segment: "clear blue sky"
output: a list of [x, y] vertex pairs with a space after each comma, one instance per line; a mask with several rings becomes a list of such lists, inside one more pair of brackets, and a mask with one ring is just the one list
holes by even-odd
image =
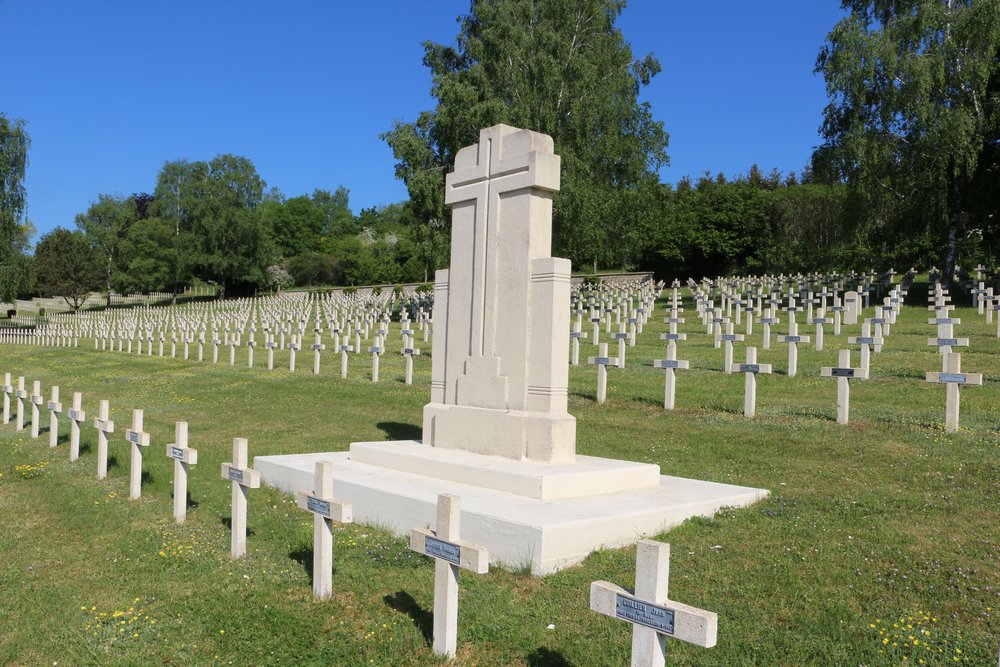
[[[58, 226], [73, 228], [74, 218], [102, 193], [151, 192], [163, 162], [176, 159], [207, 160], [223, 152], [249, 156], [266, 182], [290, 196], [346, 186], [353, 210], [405, 200], [407, 191], [394, 177], [392, 153], [378, 137], [397, 118], [409, 120], [432, 105], [429, 74], [421, 64], [423, 40], [453, 43], [459, 27], [456, 18], [469, 10], [468, 0], [265, 1], [0, 0], [0, 56], [0, 111], [26, 120], [32, 143], [26, 181], [29, 217], [42, 234]], [[670, 133], [670, 165], [661, 172], [662, 181], [671, 182], [709, 170], [733, 175], [747, 172], [755, 161], [765, 170], [800, 171], [819, 142], [818, 129], [825, 98], [823, 79], [812, 73], [817, 51], [841, 13], [837, 0], [783, 2], [632, 0], [618, 23], [637, 57], [653, 51], [664, 68], [642, 95]]]

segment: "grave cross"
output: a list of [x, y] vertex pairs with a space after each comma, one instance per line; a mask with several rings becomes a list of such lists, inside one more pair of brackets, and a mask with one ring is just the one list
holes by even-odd
[[274, 339], [274, 335], [274, 333], [267, 334], [267, 339], [265, 345], [268, 350], [268, 370], [273, 370], [274, 366], [274, 350], [276, 346]]
[[983, 374], [970, 374], [961, 372], [961, 356], [958, 352], [946, 355], [946, 372], [927, 372], [926, 381], [932, 383], [942, 383], [947, 385], [945, 432], [953, 433], [958, 431], [959, 423], [960, 400], [959, 389], [961, 385], [983, 385]]
[[9, 424], [10, 418], [11, 396], [15, 393], [15, 389], [12, 383], [11, 373], [5, 373], [4, 382], [2, 388], [3, 394], [3, 406], [2, 423], [5, 425]]
[[853, 379], [867, 380], [869, 376], [869, 370], [863, 367], [855, 368], [850, 367], [850, 350], [840, 350], [838, 357], [838, 367], [822, 367], [820, 373], [821, 377], [836, 377], [838, 381], [837, 406], [837, 420], [839, 424], [847, 424], [849, 420], [850, 386], [849, 381]]
[[294, 372], [296, 367], [296, 352], [301, 346], [298, 339], [294, 334], [287, 346], [290, 351], [289, 366], [290, 372]]
[[772, 368], [771, 364], [761, 364], [757, 363], [757, 351], [755, 347], [748, 347], [746, 350], [746, 359], [745, 363], [739, 364], [733, 364], [729, 371], [733, 373], [745, 373], [745, 388], [744, 415], [749, 418], [755, 417], [756, 399], [756, 374], [768, 374], [772, 373]]
[[131, 443], [130, 488], [130, 499], [137, 499], [141, 497], [141, 486], [142, 464], [143, 457], [142, 448], [150, 445], [150, 435], [143, 431], [143, 409], [133, 409], [132, 427], [125, 430], [125, 439]]
[[[669, 355], [671, 350], [676, 350], [676, 341], [687, 339], [687, 335], [682, 333], [678, 333], [675, 331], [660, 334], [659, 339], [668, 341], [667, 346]], [[671, 359], [675, 357], [667, 357]]]
[[32, 386], [32, 391], [29, 399], [31, 406], [31, 438], [36, 439], [39, 437], [40, 429], [40, 406], [44, 403], [44, 399], [41, 394], [40, 381], [33, 381]]
[[72, 408], [68, 412], [68, 417], [70, 421], [70, 461], [73, 462], [79, 459], [80, 424], [86, 420], [86, 415], [82, 408], [82, 394], [79, 392], [73, 392]]
[[884, 339], [880, 337], [874, 337], [870, 335], [870, 326], [868, 322], [862, 323], [862, 331], [860, 336], [852, 336], [847, 339], [848, 344], [855, 344], [861, 346], [860, 357], [860, 367], [867, 372], [870, 370], [870, 363], [871, 347], [876, 346], [880, 346], [884, 343]]
[[314, 352], [314, 359], [313, 370], [314, 374], [319, 375], [320, 373], [320, 355], [321, 351], [326, 349], [325, 343], [323, 344], [320, 332], [317, 330], [315, 334], [315, 341], [311, 348]]
[[811, 319], [810, 322], [816, 326], [815, 347], [815, 351], [823, 351], [824, 333], [824, 325], [832, 323], [830, 319], [823, 316], [822, 310], [820, 312], [820, 316]]
[[380, 355], [384, 350], [380, 345], [376, 344], [377, 345], [370, 346], [367, 351], [372, 353], [372, 381], [376, 383], [379, 381], [379, 365]]
[[460, 538], [461, 503], [459, 496], [441, 493], [438, 497], [436, 531], [418, 528], [411, 529], [410, 540], [410, 550], [435, 558], [435, 590], [433, 620], [433, 649], [435, 653], [453, 658], [456, 654], [459, 580], [459, 567], [480, 574], [487, 573], [489, 568], [489, 554], [486, 548], [465, 541]]
[[601, 343], [599, 346], [599, 356], [595, 357], [589, 357], [587, 361], [587, 365], [595, 365], [598, 367], [597, 384], [597, 402], [600, 404], [605, 403], [607, 386], [607, 366], [618, 366], [619, 362], [618, 358], [607, 357], [607, 343]]
[[109, 400], [100, 400], [99, 407], [98, 417], [94, 420], [93, 424], [98, 433], [98, 460], [97, 479], [105, 479], [107, 475], [108, 453], [108, 434], [113, 433], [115, 429], [115, 423], [109, 419]]
[[232, 558], [241, 558], [246, 552], [247, 514], [247, 489], [260, 487], [260, 472], [248, 467], [248, 441], [243, 438], [233, 438], [233, 461], [222, 463], [221, 470], [222, 480], [232, 481], [231, 552]]
[[315, 465], [313, 491], [300, 491], [297, 495], [297, 506], [314, 514], [313, 577], [313, 591], [315, 599], [326, 599], [332, 595], [333, 560], [333, 522], [345, 524], [352, 522], [352, 503], [338, 499], [333, 496], [333, 463], [329, 461], [318, 461]]
[[337, 349], [341, 352], [341, 378], [346, 380], [348, 373], [348, 352], [353, 352], [354, 350], [353, 346], [348, 344], [340, 344]]
[[733, 352], [733, 341], [743, 341], [746, 337], [742, 334], [737, 334], [733, 333], [733, 323], [726, 321], [726, 333], [716, 335], [715, 340], [715, 347], [719, 347], [721, 342], [725, 342], [724, 353], [724, 373], [728, 374], [732, 372]]
[[641, 539], [637, 544], [636, 561], [636, 580], [634, 592], [605, 581], [591, 582], [590, 607], [592, 611], [631, 623], [633, 627], [631, 662], [632, 667], [662, 667], [665, 663], [665, 638], [671, 637], [710, 649], [716, 645], [718, 622], [716, 613], [672, 601], [668, 598], [669, 544]]
[[406, 338], [407, 342], [401, 352], [405, 357], [405, 385], [412, 385], [413, 365], [413, 357], [420, 354], [420, 350], [416, 348], [412, 347], [412, 336], [407, 336]]
[[778, 337], [778, 341], [788, 344], [789, 348], [788, 365], [787, 377], [794, 377], [797, 373], [797, 347], [798, 343], [805, 343], [809, 342], [809, 336], [802, 336], [797, 333], [798, 326], [794, 319], [789, 322], [789, 331], [787, 335]]
[[570, 334], [572, 342], [571, 351], [571, 365], [575, 366], [579, 365], [579, 352], [580, 340], [587, 337], [586, 333], [581, 331], [581, 324], [578, 320], [574, 325], [574, 329]]
[[173, 515], [177, 523], [185, 522], [187, 509], [187, 484], [188, 466], [197, 464], [198, 451], [188, 447], [188, 426], [187, 422], [180, 421], [175, 423], [175, 442], [166, 445], [166, 456], [174, 461]]
[[759, 320], [763, 328], [762, 345], [762, 349], [770, 349], [771, 345], [771, 326], [781, 323], [774, 313], [774, 308], [772, 305], [768, 312]]
[[628, 338], [628, 335], [625, 331], [625, 323], [623, 322], [619, 324], [619, 331], [612, 335], [618, 342], [618, 350], [619, 368], [625, 368], [625, 354], [626, 350], [625, 346], [625, 342]]
[[54, 385], [51, 389], [51, 395], [47, 406], [50, 412], [49, 429], [49, 444], [50, 448], [55, 448], [58, 443], [58, 416], [62, 411], [62, 405], [59, 401], [59, 387]]
[[[689, 360], [676, 360], [676, 346], [671, 339], [671, 343], [668, 347], [666, 359], [655, 359], [653, 362], [654, 367], [665, 371], [665, 383], [664, 406], [664, 410], [671, 410], [675, 408], [676, 370], [685, 369], [689, 369]], [[667, 335], [682, 336], [685, 334], [661, 334], [661, 337]]]

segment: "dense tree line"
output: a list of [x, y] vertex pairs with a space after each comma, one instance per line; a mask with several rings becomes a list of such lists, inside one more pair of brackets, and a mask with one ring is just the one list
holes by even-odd
[[626, 5], [623, 0], [473, 0], [453, 45], [424, 43], [424, 64], [430, 69], [435, 106], [410, 122], [398, 121], [382, 136], [397, 158], [396, 175], [408, 186], [408, 201], [352, 214], [346, 188], [288, 197], [268, 186], [249, 159], [223, 154], [209, 161], [167, 161], [148, 194], [101, 195], [75, 219], [76, 232], [57, 231], [40, 239], [34, 261], [28, 254], [32, 225], [25, 217], [24, 173], [30, 142], [23, 122], [0, 115], [0, 299], [69, 289], [43, 272], [60, 265], [58, 253], [88, 246], [84, 259], [97, 268], [74, 271], [89, 289], [177, 293], [195, 280], [215, 282], [225, 294], [288, 286], [341, 285], [426, 281], [448, 261], [450, 216], [444, 204], [444, 178], [460, 148], [477, 142], [479, 129], [503, 122], [550, 134], [563, 164], [562, 189], [554, 197], [554, 251], [585, 271], [604, 269], [654, 270], [663, 277], [744, 272], [790, 272], [936, 264], [949, 271], [956, 264], [995, 263], [1000, 247], [1000, 3], [989, 0], [842, 0], [847, 16], [833, 27], [817, 58], [816, 71], [825, 77], [829, 101], [820, 118], [822, 142], [801, 174], [764, 173], [756, 166], [734, 177], [708, 173], [672, 185], [661, 183], [657, 171], [668, 162], [668, 134], [639, 93], [661, 69], [653, 54], [636, 57], [615, 23]]

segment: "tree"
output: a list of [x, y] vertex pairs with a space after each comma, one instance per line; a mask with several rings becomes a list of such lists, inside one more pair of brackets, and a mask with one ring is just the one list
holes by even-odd
[[633, 222], [638, 213], [625, 207], [632, 200], [617, 195], [623, 191], [658, 187], [657, 168], [667, 163], [668, 136], [660, 122], [654, 120], [649, 105], [638, 101], [639, 92], [661, 68], [652, 54], [636, 60], [615, 23], [626, 4], [621, 0], [473, 0], [469, 15], [463, 18], [455, 47], [425, 42], [424, 64], [431, 69], [435, 110], [421, 113], [413, 123], [397, 122], [383, 135], [397, 158], [396, 175], [407, 185], [416, 218], [432, 228], [447, 220], [444, 204], [444, 174], [452, 168], [457, 150], [478, 141], [478, 130], [501, 122], [552, 135], [563, 166], [562, 188], [554, 202], [555, 246], [576, 262], [595, 261], [601, 248], [619, 245], [619, 231]]
[[334, 193], [319, 188], [314, 191], [311, 198], [313, 205], [322, 215], [322, 235], [327, 236], [341, 236], [354, 234], [359, 231], [349, 205], [349, 190], [343, 186], [339, 186]]
[[945, 274], [951, 277], [961, 239], [975, 223], [994, 227], [974, 203], [978, 193], [997, 185], [997, 170], [983, 169], [984, 163], [995, 162], [1000, 129], [1000, 3], [993, 1], [956, 0], [843, 0], [842, 5], [850, 14], [835, 25], [819, 55], [815, 69], [824, 75], [830, 101], [824, 112], [822, 131], [825, 140], [814, 156], [814, 173], [845, 178], [865, 211], [870, 236], [892, 239], [893, 223], [902, 214], [904, 222], [896, 238], [920, 235], [925, 228], [944, 250]]
[[323, 234], [324, 222], [323, 211], [316, 207], [308, 196], [302, 195], [282, 202], [268, 201], [261, 205], [261, 216], [275, 243], [277, 253], [284, 258], [289, 258], [315, 251]]
[[120, 269], [118, 262], [119, 249], [129, 230], [138, 218], [137, 203], [134, 198], [117, 195], [100, 194], [97, 201], [92, 203], [86, 213], [77, 215], [75, 221], [78, 228], [84, 232], [88, 240], [100, 255], [104, 278], [103, 283], [107, 293], [107, 307], [111, 306], [111, 293]]
[[27, 154], [31, 142], [22, 119], [10, 120], [5, 114], [0, 113], [0, 300], [10, 302], [23, 291], [29, 280], [28, 261], [24, 256], [30, 236], [29, 223], [23, 222], [26, 203], [26, 193], [24, 185], [25, 172], [28, 162]]
[[100, 287], [105, 274], [103, 266], [103, 258], [82, 233], [59, 228], [44, 236], [39, 242], [35, 252], [35, 263], [37, 274], [37, 288], [42, 295], [62, 297], [75, 312], [80, 308], [91, 291]]
[[166, 163], [159, 173], [152, 213], [173, 223], [177, 249], [174, 270], [176, 287], [193, 275], [217, 282], [220, 287], [220, 296], [224, 296], [228, 287], [235, 283], [244, 286], [266, 284], [266, 268], [275, 262], [271, 235], [260, 215], [259, 207], [263, 201], [265, 184], [248, 158], [226, 154], [218, 156], [209, 162], [183, 160]]
[[170, 221], [153, 217], [138, 221], [132, 225], [121, 245], [120, 258], [122, 269], [118, 281], [122, 291], [130, 292], [177, 291], [177, 287], [174, 283], [176, 256], [179, 251], [173, 225]]

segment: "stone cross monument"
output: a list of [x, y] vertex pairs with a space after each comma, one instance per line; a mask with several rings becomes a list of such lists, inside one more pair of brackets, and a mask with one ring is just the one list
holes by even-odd
[[481, 131], [479, 144], [461, 149], [456, 157], [455, 171], [446, 178], [446, 202], [453, 210], [450, 269], [435, 273], [435, 333], [432, 351], [431, 403], [424, 408], [423, 442], [436, 447], [553, 463], [573, 463], [575, 456], [575, 419], [567, 413], [569, 304], [571, 266], [569, 260], [551, 257], [552, 221], [552, 193], [559, 189], [560, 162], [549, 136], [500, 124]]

